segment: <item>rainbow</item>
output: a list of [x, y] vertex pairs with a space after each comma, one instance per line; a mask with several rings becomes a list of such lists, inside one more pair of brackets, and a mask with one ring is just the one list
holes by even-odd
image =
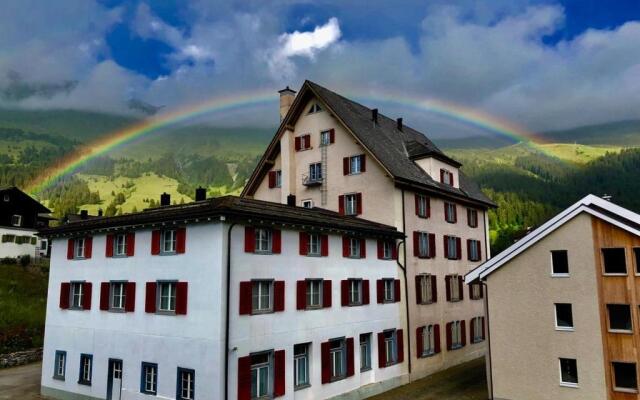
[[[72, 173], [80, 166], [95, 158], [106, 154], [110, 151], [159, 130], [205, 115], [231, 111], [237, 109], [261, 105], [277, 101], [277, 94], [272, 90], [265, 90], [231, 96], [220, 97], [201, 103], [181, 108], [153, 117], [106, 135], [86, 145], [83, 151], [73, 153], [59, 160], [27, 185], [26, 191], [36, 195], [59, 179]], [[432, 98], [424, 98], [386, 91], [382, 94], [364, 94], [362, 90], [347, 91], [355, 98], [375, 104], [386, 103], [433, 113], [508, 138], [517, 142], [522, 142], [544, 152], [533, 133], [510, 122], [482, 112], [456, 104]]]

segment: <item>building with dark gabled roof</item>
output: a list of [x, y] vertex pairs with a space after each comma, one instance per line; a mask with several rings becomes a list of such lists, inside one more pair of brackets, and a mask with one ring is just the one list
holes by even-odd
[[15, 186], [0, 187], [0, 258], [8, 257], [13, 258], [24, 256], [34, 257], [47, 254], [47, 243], [38, 239], [36, 233], [47, 226], [52, 218], [48, 215], [52, 212], [36, 200]]

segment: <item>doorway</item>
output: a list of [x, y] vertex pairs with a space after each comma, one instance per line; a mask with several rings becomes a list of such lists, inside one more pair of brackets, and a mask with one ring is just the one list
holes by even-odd
[[116, 359], [109, 359], [108, 371], [107, 394], [107, 400], [121, 400], [122, 384], [122, 360]]

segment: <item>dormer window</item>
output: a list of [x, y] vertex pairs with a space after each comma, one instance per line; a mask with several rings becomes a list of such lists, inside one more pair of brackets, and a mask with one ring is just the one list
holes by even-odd
[[441, 183], [442, 183], [446, 184], [450, 186], [454, 186], [454, 180], [453, 173], [450, 171], [441, 168], [440, 173]]
[[311, 114], [316, 113], [322, 111], [323, 111], [319, 104], [317, 103], [313, 103], [310, 108], [308, 114]]
[[12, 226], [20, 227], [22, 224], [22, 216], [20, 215], [13, 215], [11, 219], [11, 222]]

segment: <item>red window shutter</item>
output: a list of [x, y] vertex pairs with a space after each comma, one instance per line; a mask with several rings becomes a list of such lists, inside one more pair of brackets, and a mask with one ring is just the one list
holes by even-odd
[[440, 353], [441, 349], [440, 338], [440, 328], [439, 324], [435, 324], [433, 329], [434, 335], [434, 352], [436, 353]]
[[309, 233], [304, 232], [300, 232], [299, 235], [299, 254], [303, 256], [309, 255], [308, 254]]
[[363, 212], [363, 208], [362, 193], [357, 193], [356, 196], [356, 201], [357, 215], [361, 215]]
[[456, 242], [456, 259], [460, 260], [461, 258], [462, 260], [462, 254], [461, 239], [459, 238], [455, 238]]
[[321, 345], [321, 380], [322, 384], [330, 383], [331, 378], [331, 371], [330, 348], [330, 342], [322, 342]]
[[301, 139], [298, 135], [298, 137], [295, 137], [295, 151], [300, 151], [301, 147]]
[[384, 303], [384, 284], [383, 280], [380, 279], [376, 281], [377, 303], [380, 304]]
[[397, 329], [396, 332], [397, 355], [397, 362], [401, 364], [404, 360], [404, 346], [403, 342], [404, 342], [403, 330], [401, 329]]
[[468, 284], [469, 294], [469, 299], [474, 300], [473, 293], [473, 286], [474, 288], [475, 284], [470, 284], [469, 286]]
[[90, 282], [84, 282], [83, 285], [83, 309], [86, 310], [90, 310], [91, 308], [92, 294], [92, 283]]
[[255, 227], [245, 226], [245, 252], [250, 253], [254, 253], [255, 251]]
[[467, 247], [467, 252], [468, 260], [471, 261], [472, 261], [471, 250], [471, 239], [467, 239], [466, 241]]
[[239, 297], [239, 315], [250, 315], [252, 310], [252, 282], [248, 281], [240, 282]]
[[251, 396], [251, 356], [247, 356], [243, 357], [238, 357], [238, 400], [250, 400]]
[[432, 297], [431, 301], [434, 303], [438, 302], [437, 301], [437, 279], [435, 275], [431, 275], [430, 277], [431, 281]]
[[348, 257], [350, 256], [349, 247], [350, 240], [349, 237], [345, 236], [343, 236], [342, 241], [342, 249], [343, 257]]
[[420, 209], [419, 205], [420, 201], [420, 195], [416, 194], [414, 194], [415, 208], [415, 214], [419, 216], [420, 216]]
[[424, 327], [419, 327], [417, 328], [416, 329], [416, 340], [417, 356], [418, 358], [422, 357], [422, 355], [424, 351], [424, 346], [423, 337]]
[[278, 350], [274, 352], [274, 388], [273, 393], [274, 397], [284, 396], [285, 392], [285, 350]]
[[454, 203], [453, 208], [453, 222], [456, 223], [457, 221], [457, 207]]
[[455, 186], [455, 182], [453, 173], [451, 173], [450, 178], [450, 182], [451, 186]]
[[385, 350], [384, 341], [384, 332], [381, 332], [377, 334], [378, 344], [378, 364], [379, 368], [385, 368], [387, 363]]
[[484, 296], [484, 285], [483, 285], [480, 283], [479, 282], [480, 288], [480, 298], [483, 298]]
[[360, 238], [360, 258], [366, 258], [366, 239], [362, 238], [361, 240]]
[[145, 313], [156, 313], [156, 294], [157, 282], [147, 282], [146, 285], [145, 309]]
[[280, 254], [281, 252], [281, 231], [277, 229], [273, 229], [272, 232], [272, 253], [275, 254]]
[[67, 254], [67, 259], [73, 259], [74, 257], [74, 251], [75, 243], [74, 239], [68, 239]]
[[359, 156], [361, 160], [361, 172], [366, 172], [366, 156], [364, 154]]
[[384, 241], [385, 240], [379, 239], [377, 241], [377, 258], [380, 259], [384, 259]]
[[445, 276], [446, 295], [446, 299], [447, 301], [451, 301], [451, 293], [450, 282], [451, 276], [447, 275], [448, 276]]
[[70, 296], [70, 283], [68, 282], [63, 282], [62, 284], [61, 282], [60, 294], [59, 305], [61, 309], [67, 309], [69, 308]]
[[159, 230], [153, 230], [152, 232], [151, 255], [156, 255], [160, 254], [160, 247], [161, 231]]
[[109, 310], [109, 301], [110, 283], [108, 282], [101, 282], [100, 287], [100, 304], [99, 306], [100, 310]]
[[348, 377], [353, 376], [355, 372], [354, 363], [354, 338], [351, 337], [346, 339], [346, 347], [347, 363], [346, 376]]
[[345, 204], [344, 195], [339, 195], [339, 214], [344, 215], [345, 213]]
[[464, 296], [464, 292], [463, 288], [464, 286], [463, 282], [463, 278], [461, 275], [457, 277], [458, 279], [458, 280], [459, 299], [462, 300], [463, 300]]
[[136, 283], [134, 282], [127, 282], [125, 288], [125, 311], [128, 312], [134, 312], [135, 310], [135, 301], [136, 287]]
[[416, 304], [422, 304], [423, 302], [421, 288], [420, 284], [421, 282], [421, 276], [416, 274], [415, 279], [416, 299]]
[[400, 301], [401, 293], [400, 285], [400, 281], [401, 280], [398, 279], [394, 280], [394, 288], [395, 302], [399, 302]]
[[188, 282], [178, 282], [176, 285], [176, 315], [186, 315], [188, 306]]
[[131, 257], [134, 256], [135, 252], [135, 234], [134, 232], [130, 232], [126, 234], [126, 250], [127, 256]]
[[329, 244], [328, 235], [322, 235], [320, 236], [321, 244], [321, 256], [325, 257], [329, 255]]
[[271, 188], [275, 188], [276, 184], [276, 172], [274, 171], [269, 171], [268, 174], [268, 187]]
[[465, 320], [461, 320], [460, 322], [461, 336], [460, 334], [461, 340], [462, 347], [466, 345], [466, 329], [465, 325], [466, 321]]
[[482, 259], [482, 245], [480, 241], [477, 241], [477, 246], [478, 252], [477, 250], [478, 256], [478, 261], [481, 261]]
[[448, 204], [446, 201], [444, 204], [444, 209], [445, 221], [449, 222], [450, 220], [450, 216]]
[[308, 134], [304, 136], [305, 146], [306, 150], [307, 149], [311, 148], [311, 136], [312, 135]]
[[323, 308], [330, 308], [332, 305], [332, 284], [331, 280], [323, 280]]
[[345, 175], [345, 176], [350, 174], [350, 157], [344, 157], [343, 160], [343, 175]]
[[420, 257], [420, 251], [419, 244], [420, 232], [416, 231], [414, 231], [413, 234], [413, 252], [415, 257]]
[[446, 324], [446, 347], [449, 352], [452, 348], [452, 323], [450, 322]]
[[485, 318], [483, 317], [479, 317], [481, 318], [482, 334], [482, 339], [486, 339], [485, 332]]
[[182, 227], [177, 229], [176, 240], [176, 253], [181, 254], [185, 253], [186, 247], [186, 228]]
[[426, 197], [426, 217], [429, 218], [430, 218], [431, 214], [430, 213], [430, 198], [428, 197]]
[[92, 237], [85, 237], [85, 255], [84, 253], [85, 259], [90, 259], [92, 256]]
[[365, 305], [370, 304], [370, 289], [369, 280], [364, 280], [362, 281], [363, 299], [363, 304]]
[[429, 258], [435, 258], [436, 256], [436, 249], [435, 238], [435, 234], [432, 233], [428, 235], [429, 245]]
[[342, 280], [341, 283], [341, 305], [344, 306], [348, 306], [349, 304], [349, 295], [348, 291], [349, 287], [349, 281], [347, 280]]
[[443, 236], [443, 245], [445, 258], [450, 259], [450, 255], [448, 249], [448, 236], [444, 235], [446, 236]]
[[395, 241], [391, 241], [392, 249], [392, 258], [393, 260], [397, 260], [398, 258], [398, 249], [396, 245]]
[[106, 238], [105, 257], [110, 258], [108, 257], [113, 257], [114, 243], [114, 235], [112, 234], [108, 234], [107, 233]]
[[470, 343], [474, 343], [473, 342], [475, 335], [475, 328], [474, 319], [476, 318], [472, 318], [470, 321]]
[[329, 132], [329, 139], [330, 143], [334, 143], [335, 141], [335, 131], [334, 129], [330, 129]]
[[443, 183], [444, 183], [445, 179], [444, 181], [444, 177], [445, 171], [442, 169], [440, 169], [440, 182]]
[[280, 312], [285, 310], [285, 281], [274, 281], [274, 312]]
[[306, 290], [307, 284], [305, 280], [298, 280], [296, 284], [296, 309], [298, 310], [302, 310], [306, 309]]

